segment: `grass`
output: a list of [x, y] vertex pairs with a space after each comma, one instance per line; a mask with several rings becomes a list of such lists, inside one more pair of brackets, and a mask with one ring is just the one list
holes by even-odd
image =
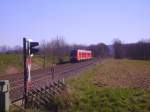
[[[0, 74], [7, 74], [8, 71], [12, 68], [14, 69], [9, 72], [12, 74], [16, 72], [14, 71], [21, 72], [23, 71], [23, 56], [19, 54], [0, 54]], [[38, 69], [43, 67], [43, 63], [44, 63], [43, 59], [39, 56], [35, 55], [32, 59], [32, 70]], [[51, 62], [49, 59], [46, 64], [48, 63], [52, 63]]]
[[[11, 74], [15, 73], [15, 71], [18, 72], [22, 72], [23, 70], [23, 56], [19, 54], [0, 54], [0, 74], [9, 74], [8, 72], [12, 73]], [[45, 67], [44, 64], [44, 59], [38, 55], [34, 55], [32, 59], [32, 70], [44, 68], [49, 68], [54, 62], [57, 63], [59, 62], [59, 60], [55, 58], [54, 60], [51, 56], [50, 58], [50, 56], [46, 58]], [[66, 57], [62, 60], [64, 61], [68, 61], [69, 59], [70, 58]]]
[[[12, 68], [14, 69], [9, 72], [12, 73], [12, 74], [16, 72], [14, 71], [18, 72], [22, 72], [23, 70], [23, 56], [19, 54], [0, 54], [0, 74], [7, 74], [7, 71], [8, 73], [11, 68]], [[36, 65], [41, 67], [42, 66], [42, 62], [43, 60], [38, 56], [34, 56], [33, 61], [34, 65], [35, 63]]]
[[[97, 65], [97, 67], [81, 76], [68, 81], [69, 84], [72, 92], [71, 100], [72, 104], [68, 111], [73, 112], [149, 112], [150, 110], [150, 91], [140, 88], [129, 88], [119, 87], [114, 85], [114, 86], [99, 87], [93, 83], [93, 80], [96, 75], [97, 77], [97, 73], [101, 71], [103, 73], [107, 66], [111, 66], [108, 64], [113, 63], [113, 66], [119, 66], [114, 64], [118, 63], [118, 61], [111, 60], [107, 60], [102, 64]], [[122, 65], [126, 64], [129, 66], [133, 64], [134, 65], [136, 64], [140, 66], [143, 66], [143, 64], [148, 63], [149, 66], [149, 62], [124, 60], [119, 60], [120, 65], [124, 66]], [[109, 71], [105, 71], [108, 75], [110, 71], [108, 70]]]
[[34, 108], [30, 109], [26, 109], [26, 110], [17, 106], [11, 105], [10, 108], [9, 112], [48, 112], [48, 111], [40, 109]]
[[146, 61], [132, 60], [125, 60], [127, 59], [121, 60], [117, 60], [109, 59], [104, 61], [100, 64], [96, 74], [94, 77], [94, 78], [96, 81], [109, 86], [125, 87], [136, 88], [149, 88], [150, 86], [149, 82], [150, 80], [150, 75], [149, 77], [150, 71], [150, 61]]
[[21, 55], [13, 54], [6, 54], [8, 55], [4, 54], [0, 54], [0, 73], [4, 73], [5, 71], [6, 70], [10, 67], [15, 67], [20, 70], [22, 70], [23, 65], [22, 60], [22, 56]]

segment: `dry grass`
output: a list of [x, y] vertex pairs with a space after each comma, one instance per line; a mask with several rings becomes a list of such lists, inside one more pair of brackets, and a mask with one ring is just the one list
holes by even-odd
[[117, 60], [109, 59], [104, 61], [103, 61], [101, 65], [99, 65], [99, 68], [97, 73], [95, 77], [94, 78], [94, 83], [100, 86], [109, 86], [122, 87], [139, 88], [143, 88], [150, 89], [150, 61], [146, 61], [128, 60]]

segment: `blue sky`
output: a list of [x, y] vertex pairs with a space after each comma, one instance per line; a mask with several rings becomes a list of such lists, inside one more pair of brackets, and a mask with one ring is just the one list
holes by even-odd
[[22, 37], [32, 38], [34, 41], [49, 40], [58, 36], [63, 36], [66, 41], [70, 44], [74, 43], [79, 44], [86, 44], [84, 45], [95, 44], [101, 42], [108, 44], [112, 44], [114, 38], [119, 38], [125, 43], [137, 42], [139, 40], [146, 38], [150, 38], [150, 0], [1, 0], [0, 3], [0, 45], [7, 45], [11, 46], [18, 45], [22, 45]]

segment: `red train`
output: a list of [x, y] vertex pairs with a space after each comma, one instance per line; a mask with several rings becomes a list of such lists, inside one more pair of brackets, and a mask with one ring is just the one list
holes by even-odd
[[84, 60], [88, 60], [92, 58], [92, 51], [90, 50], [82, 50], [78, 49], [76, 50], [72, 50], [70, 56], [70, 61], [72, 62], [76, 62]]

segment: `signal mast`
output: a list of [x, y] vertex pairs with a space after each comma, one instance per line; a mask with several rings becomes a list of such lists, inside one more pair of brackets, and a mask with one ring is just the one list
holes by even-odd
[[34, 40], [30, 39], [23, 38], [23, 50], [24, 66], [24, 95], [23, 93], [24, 99], [24, 108], [27, 108], [27, 104], [28, 100], [27, 97], [28, 93], [32, 88], [31, 73], [31, 68], [32, 60], [31, 60], [33, 56], [33, 54], [37, 53], [39, 50], [38, 45], [39, 47], [39, 43], [38, 42], [34, 42], [32, 41]]

